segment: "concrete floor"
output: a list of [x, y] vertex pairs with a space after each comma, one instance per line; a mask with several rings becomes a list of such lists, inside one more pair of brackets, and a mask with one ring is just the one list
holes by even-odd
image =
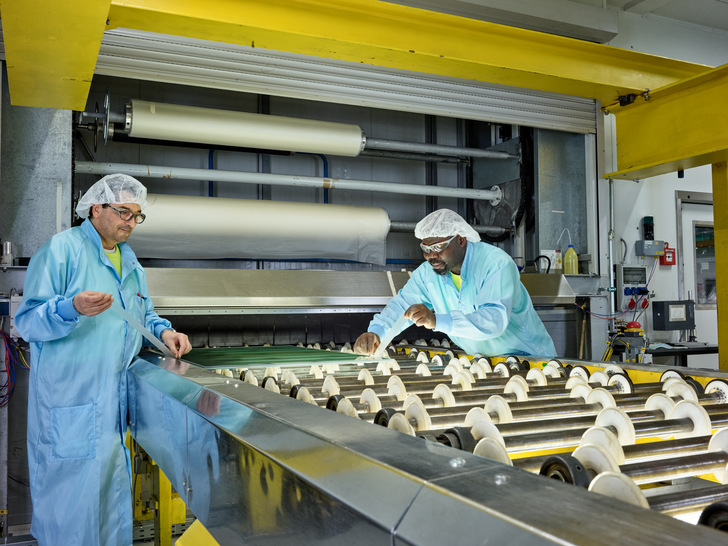
[[[21, 526], [12, 526], [8, 528], [8, 539], [6, 544], [14, 546], [37, 546], [37, 541], [30, 534], [30, 525], [25, 525]], [[154, 546], [154, 540], [141, 540], [133, 542], [133, 546]], [[172, 544], [176, 544], [177, 537], [173, 537]]]

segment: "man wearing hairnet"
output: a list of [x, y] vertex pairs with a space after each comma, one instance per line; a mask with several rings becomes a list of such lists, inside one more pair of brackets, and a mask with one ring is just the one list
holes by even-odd
[[130, 454], [124, 444], [127, 426], [127, 378], [125, 370], [142, 346], [142, 336], [113, 309], [120, 305], [170, 348], [176, 357], [192, 349], [186, 335], [173, 331], [170, 322], [157, 316], [149, 299], [145, 273], [126, 241], [138, 223], [143, 223], [147, 189], [131, 176], [117, 174], [104, 177], [93, 185], [80, 200], [75, 212], [86, 220], [79, 226], [52, 236], [31, 259], [26, 275], [23, 298], [14, 322], [19, 332], [31, 345], [31, 373], [29, 389], [27, 435], [31, 494], [33, 507], [31, 531], [41, 545], [129, 545], [133, 542]]
[[381, 339], [402, 315], [418, 326], [442, 332], [469, 354], [498, 355], [530, 355], [544, 357], [556, 356], [554, 344], [534, 309], [528, 293], [520, 281], [518, 269], [509, 255], [500, 249], [480, 241], [478, 233], [459, 215], [448, 209], [440, 209], [423, 218], [415, 227], [415, 236], [422, 241], [420, 245], [426, 261], [413, 272], [411, 278], [401, 290], [371, 322], [367, 332], [358, 337], [353, 350], [360, 354], [370, 354], [376, 351]]

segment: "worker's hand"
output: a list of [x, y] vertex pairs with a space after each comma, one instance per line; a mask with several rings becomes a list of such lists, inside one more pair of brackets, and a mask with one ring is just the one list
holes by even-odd
[[114, 300], [111, 294], [107, 293], [92, 291], [84, 291], [73, 297], [73, 306], [81, 315], [90, 316], [95, 316], [105, 311], [110, 308]]
[[176, 358], [178, 358], [189, 352], [192, 348], [187, 335], [175, 331], [171, 329], [169, 329], [162, 332], [161, 337], [162, 340]]
[[374, 353], [380, 344], [380, 339], [378, 335], [370, 332], [366, 332], [358, 337], [353, 348], [354, 353], [358, 354], [369, 355]]
[[404, 316], [413, 322], [418, 326], [424, 327], [433, 330], [436, 325], [436, 318], [434, 312], [425, 305], [423, 304], [416, 304], [411, 306], [405, 311]]

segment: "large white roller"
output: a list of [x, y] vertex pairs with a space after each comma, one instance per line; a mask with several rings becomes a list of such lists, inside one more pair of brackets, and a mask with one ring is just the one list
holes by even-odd
[[146, 221], [136, 227], [129, 241], [137, 256], [145, 258], [186, 259], [248, 258], [253, 259], [340, 259], [379, 264], [384, 264], [386, 259], [386, 238], [391, 223], [385, 209], [338, 205], [149, 194], [144, 212], [147, 216]]
[[229, 146], [327, 154], [355, 157], [359, 154], [364, 144], [364, 136], [360, 127], [356, 125], [222, 110], [160, 103], [131, 99], [129, 135], [133, 137], [214, 144]]

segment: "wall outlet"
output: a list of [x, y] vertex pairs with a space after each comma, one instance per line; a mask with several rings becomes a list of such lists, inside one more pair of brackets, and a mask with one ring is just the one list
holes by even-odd
[[[550, 271], [552, 273], [563, 270], [563, 265], [562, 254], [560, 250], [541, 250], [540, 254], [548, 257], [551, 262], [551, 266]], [[546, 265], [544, 260], [539, 260], [539, 264], [543, 269], [544, 273]]]

